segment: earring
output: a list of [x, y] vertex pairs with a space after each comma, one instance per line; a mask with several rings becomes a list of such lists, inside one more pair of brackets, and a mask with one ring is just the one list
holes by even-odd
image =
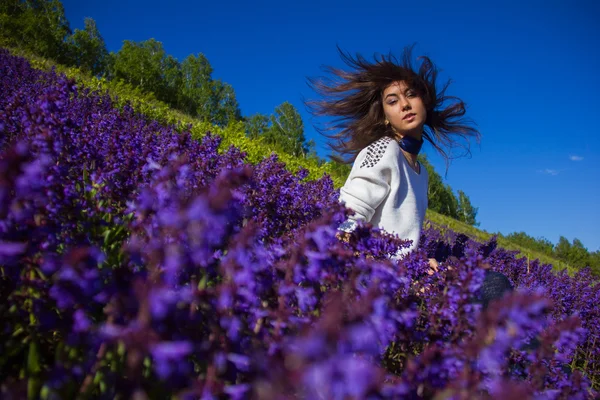
[[389, 122], [386, 118], [385, 123], [386, 126], [389, 125]]

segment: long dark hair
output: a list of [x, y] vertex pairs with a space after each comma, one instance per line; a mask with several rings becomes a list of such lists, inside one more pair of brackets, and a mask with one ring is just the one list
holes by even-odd
[[[459, 98], [445, 94], [451, 80], [447, 82], [438, 93], [436, 89], [437, 68], [427, 56], [418, 57], [420, 64], [417, 72], [412, 66], [411, 57], [413, 45], [404, 49], [401, 63], [390, 53], [387, 57], [374, 55], [374, 62], [370, 62], [360, 55], [354, 58], [337, 47], [342, 59], [352, 69], [348, 71], [328, 66], [324, 70], [332, 73], [337, 80], [326, 78], [308, 78], [309, 84], [323, 99], [306, 102], [307, 106], [314, 115], [335, 117], [326, 129], [316, 128], [321, 133], [334, 141], [327, 144], [336, 153], [330, 158], [343, 163], [352, 163], [360, 151], [374, 141], [384, 136], [395, 137], [391, 125], [386, 125], [382, 101], [382, 92], [394, 81], [405, 81], [407, 85], [417, 92], [423, 101], [427, 111], [427, 116], [423, 132], [423, 136], [444, 158], [448, 167], [450, 157], [446, 150], [459, 146], [469, 152], [468, 141], [465, 146], [454, 139], [474, 137], [479, 141], [480, 133], [470, 122], [462, 118], [466, 111], [464, 102]], [[339, 131], [334, 134], [327, 133], [331, 131]]]

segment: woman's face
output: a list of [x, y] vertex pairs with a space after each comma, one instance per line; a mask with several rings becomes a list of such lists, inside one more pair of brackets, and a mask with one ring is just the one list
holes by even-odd
[[418, 95], [416, 91], [412, 89], [403, 81], [397, 81], [389, 85], [383, 92], [383, 108], [386, 119], [398, 135], [402, 137], [406, 135], [412, 136], [416, 139], [421, 139], [423, 129], [427, 116], [426, 109], [422, 100]]

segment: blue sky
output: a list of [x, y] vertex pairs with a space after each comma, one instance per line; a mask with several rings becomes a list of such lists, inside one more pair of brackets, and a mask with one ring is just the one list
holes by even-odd
[[[303, 116], [307, 138], [316, 139], [320, 155], [326, 155], [324, 140], [315, 131], [313, 124], [323, 123], [306, 112], [302, 99], [316, 98], [306, 83], [306, 77], [322, 76], [321, 65], [342, 66], [335, 45], [353, 54], [399, 53], [405, 45], [416, 43], [415, 55], [428, 55], [441, 70], [440, 78], [453, 80], [448, 93], [461, 97], [468, 104], [468, 114], [477, 124], [482, 134], [481, 145], [472, 145], [472, 157], [453, 160], [446, 181], [456, 190], [463, 190], [479, 210], [477, 219], [488, 232], [524, 231], [535, 237], [543, 236], [556, 244], [561, 234], [569, 239], [579, 238], [590, 251], [600, 250], [600, 128], [598, 124], [600, 105], [600, 1], [443, 1], [373, 2], [348, 0], [342, 1], [214, 1], [166, 1], [62, 0], [72, 29], [83, 28], [84, 17], [93, 17], [110, 51], [119, 51], [123, 40], [140, 41], [153, 38], [163, 43], [166, 52], [181, 60], [190, 54], [205, 53], [214, 69], [213, 77], [232, 84], [244, 116], [259, 113], [270, 114], [281, 102], [288, 101], [297, 107]], [[427, 144], [423, 148], [438, 171], [444, 173], [444, 161]]]

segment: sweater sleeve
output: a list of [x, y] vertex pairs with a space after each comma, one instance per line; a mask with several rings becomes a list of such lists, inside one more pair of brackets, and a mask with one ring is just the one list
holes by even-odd
[[344, 185], [340, 190], [339, 201], [355, 212], [338, 229], [349, 232], [355, 229], [356, 221], [361, 220], [369, 223], [376, 210], [390, 192], [392, 166], [397, 163], [394, 153], [390, 148], [391, 139], [386, 137], [374, 142], [359, 153], [355, 161], [349, 176]]

